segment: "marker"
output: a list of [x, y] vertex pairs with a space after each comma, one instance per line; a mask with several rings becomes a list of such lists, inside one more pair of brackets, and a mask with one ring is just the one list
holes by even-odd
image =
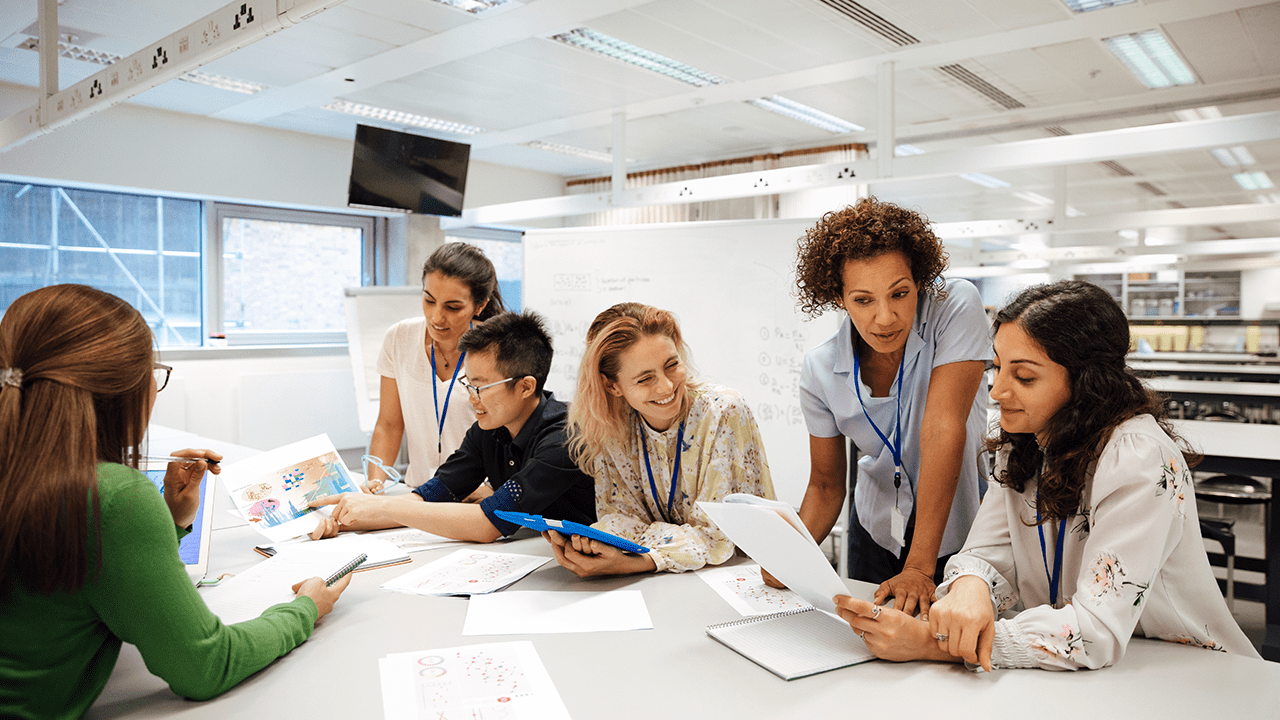
[[153, 462], [157, 463], [161, 462], [168, 463], [174, 462], [187, 463], [202, 461], [211, 465], [218, 465], [220, 461], [207, 458], [177, 457], [175, 456], [146, 456], [139, 458], [140, 461]]

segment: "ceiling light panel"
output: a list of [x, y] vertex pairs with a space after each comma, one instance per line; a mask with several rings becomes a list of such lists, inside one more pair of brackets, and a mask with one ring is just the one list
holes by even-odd
[[[562, 144], [539, 141], [531, 141], [521, 144], [525, 147], [591, 160], [604, 163], [612, 163], [613, 159], [612, 154]], [[627, 162], [634, 162], [632, 159]]]
[[1010, 187], [1010, 183], [991, 176], [979, 173], [968, 173], [959, 175], [960, 178], [970, 182], [984, 187], [993, 189]]
[[895, 156], [902, 157], [924, 154], [925, 151], [913, 145], [907, 144], [900, 144], [895, 147]]
[[835, 134], [844, 134], [852, 132], [865, 130], [864, 127], [780, 96], [774, 95], [769, 97], [747, 100], [749, 104], [795, 120], [806, 123]]
[[491, 13], [507, 10], [524, 4], [513, 0], [433, 0], [437, 3], [456, 8], [481, 17]]
[[471, 136], [483, 132], [483, 128], [405, 112], [339, 100], [321, 107], [328, 110], [387, 122], [391, 124], [416, 127], [459, 135]]
[[699, 87], [727, 83], [727, 79], [718, 76], [626, 42], [614, 37], [586, 28], [579, 28], [552, 36], [552, 40], [628, 63], [682, 82]]
[[1137, 0], [1063, 0], [1064, 4], [1075, 13], [1080, 13], [1109, 8], [1121, 5], [1131, 4]]
[[265, 90], [267, 86], [224, 76], [194, 71], [180, 75], [178, 79], [188, 82], [249, 95], [253, 95]]
[[1013, 196], [1031, 203], [1042, 206], [1053, 205], [1053, 200], [1038, 193], [1026, 191], [1012, 193]]
[[1160, 30], [1153, 29], [1135, 33], [1107, 38], [1103, 41], [1129, 70], [1148, 88], [1156, 89], [1174, 86], [1195, 84], [1195, 77], [1168, 40]]
[[1274, 187], [1273, 183], [1266, 172], [1234, 173], [1233, 178], [1242, 189], [1252, 191], [1269, 189]]
[[1225, 167], [1239, 167], [1252, 165], [1256, 163], [1256, 160], [1245, 146], [1236, 146], [1229, 148], [1215, 148], [1210, 150], [1210, 153], [1217, 159], [1219, 163]]

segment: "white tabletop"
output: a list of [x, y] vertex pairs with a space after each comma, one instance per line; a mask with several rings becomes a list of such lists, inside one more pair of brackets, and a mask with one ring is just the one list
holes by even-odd
[[1200, 363], [1148, 360], [1129, 359], [1128, 365], [1135, 370], [1162, 372], [1173, 374], [1190, 373], [1228, 375], [1280, 375], [1280, 368], [1275, 365], [1227, 364]]
[[[1113, 668], [1072, 674], [1016, 669], [978, 675], [952, 664], [874, 662], [787, 682], [778, 678], [706, 636], [705, 625], [736, 619], [739, 615], [694, 574], [641, 576], [582, 582], [553, 562], [517, 583], [512, 589], [592, 593], [622, 588], [641, 590], [655, 627], [647, 631], [475, 637], [460, 636], [468, 600], [455, 597], [424, 597], [378, 591], [378, 584], [449, 552], [445, 549], [414, 553], [414, 563], [358, 573], [332, 614], [321, 620], [309, 641], [217, 699], [199, 703], [182, 700], [146, 670], [135, 648], [126, 645], [106, 690], [88, 714], [88, 718], [181, 716], [190, 718], [269, 717], [273, 720], [382, 717], [378, 659], [388, 654], [508, 640], [531, 640], [572, 716], [580, 720], [642, 718], [799, 718], [870, 717], [996, 718], [1032, 715], [1051, 698], [1076, 708], [1101, 705], [1111, 717], [1209, 717], [1228, 711], [1232, 717], [1269, 717], [1280, 704], [1280, 665], [1146, 639], [1134, 639], [1125, 658]], [[215, 531], [214, 571], [242, 570], [258, 559], [249, 548], [261, 538], [245, 525]], [[549, 556], [549, 546], [536, 536], [497, 545], [497, 550]], [[870, 593], [871, 585], [848, 580], [853, 593]]]
[[1280, 425], [1173, 419], [1173, 427], [1201, 454], [1225, 457], [1271, 460], [1280, 460]]
[[1252, 397], [1280, 397], [1280, 383], [1234, 382], [1228, 382], [1205, 380], [1188, 380], [1157, 377], [1143, 380], [1143, 382], [1156, 391], [1164, 393], [1197, 393], [1227, 396]]

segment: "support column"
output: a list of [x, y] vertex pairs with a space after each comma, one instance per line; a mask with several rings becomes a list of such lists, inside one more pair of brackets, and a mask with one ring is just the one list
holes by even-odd
[[625, 112], [617, 112], [612, 115], [612, 169], [611, 192], [612, 204], [616, 209], [623, 205], [623, 193], [626, 187], [625, 117]]
[[895, 90], [894, 62], [889, 61], [878, 64], [877, 69], [877, 171], [879, 178], [888, 178], [893, 176], [893, 163], [896, 145]]

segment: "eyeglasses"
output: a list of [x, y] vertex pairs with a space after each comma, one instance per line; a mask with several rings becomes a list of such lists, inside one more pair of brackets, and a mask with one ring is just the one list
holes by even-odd
[[171, 366], [156, 362], [153, 367], [153, 376], [158, 392], [162, 390], [166, 387], [173, 369]]
[[361, 460], [364, 465], [364, 470], [367, 484], [369, 476], [369, 465], [376, 466], [385, 473], [387, 478], [381, 490], [377, 491], [377, 495], [383, 492], [391, 485], [402, 480], [402, 474], [393, 467], [386, 465], [379, 457], [369, 454], [361, 455]]
[[483, 390], [516, 380], [518, 378], [511, 377], [481, 386], [475, 386], [469, 383], [469, 379], [465, 376], [459, 381], [467, 390], [472, 398], [478, 398]]

